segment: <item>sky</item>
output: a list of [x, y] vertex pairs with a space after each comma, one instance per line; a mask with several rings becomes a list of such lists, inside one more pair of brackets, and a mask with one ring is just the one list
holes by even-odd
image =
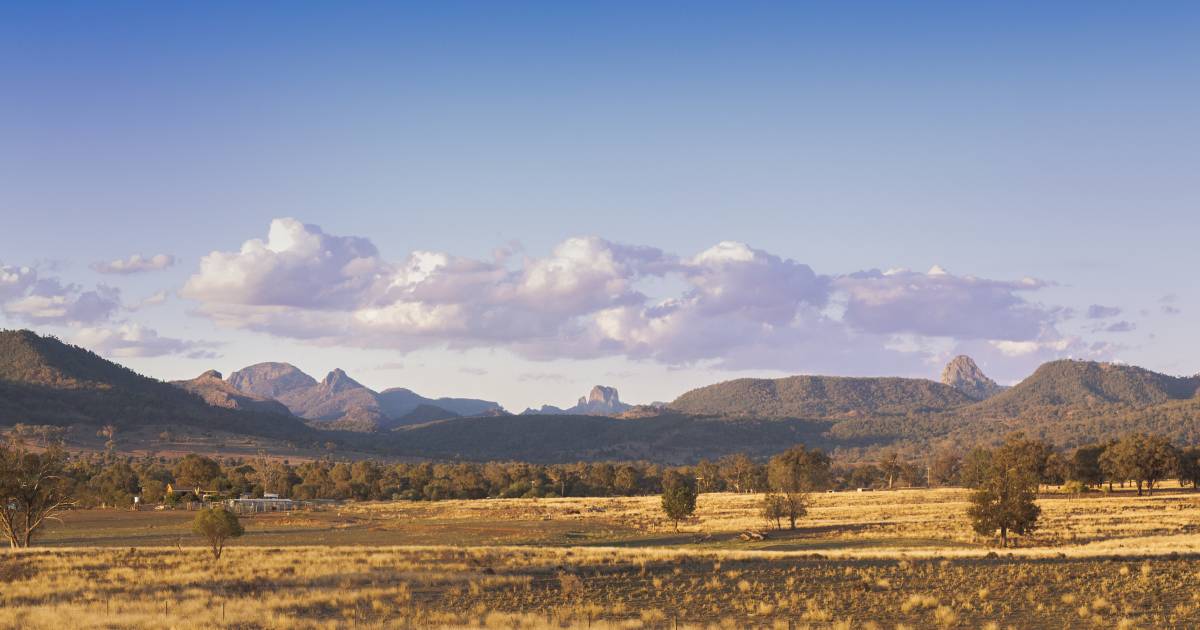
[[0, 326], [54, 334], [156, 378], [179, 379], [264, 361], [289, 361], [318, 378], [339, 367], [367, 386], [497, 400], [508, 408], [569, 404], [595, 384], [615, 385], [628, 403], [670, 400], [693, 387], [731, 378], [796, 374], [938, 376], [947, 359], [966, 352], [1000, 383], [1016, 383], [1044, 361], [1067, 357], [1132, 363], [1172, 374], [1200, 373], [1196, 237], [1200, 223], [1200, 7], [1193, 3], [644, 3], [63, 3], [0, 4]]

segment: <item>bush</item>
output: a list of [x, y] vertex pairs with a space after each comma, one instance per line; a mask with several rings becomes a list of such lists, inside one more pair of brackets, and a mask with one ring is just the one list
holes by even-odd
[[193, 532], [197, 535], [203, 537], [209, 544], [215, 560], [219, 560], [227, 539], [240, 537], [244, 531], [236, 515], [223, 507], [210, 507], [199, 512], [193, 522]]

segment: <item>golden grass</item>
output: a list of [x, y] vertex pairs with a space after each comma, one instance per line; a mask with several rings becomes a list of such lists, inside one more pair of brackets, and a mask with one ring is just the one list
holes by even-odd
[[[1043, 497], [1044, 526], [1013, 550], [995, 550], [968, 529], [963, 489], [818, 494], [798, 534], [774, 533], [763, 543], [739, 543], [737, 531], [764, 526], [757, 514], [757, 495], [701, 495], [697, 519], [676, 536], [660, 513], [656, 497], [349, 504], [338, 508], [341, 514], [299, 515], [315, 540], [349, 522], [365, 523], [378, 535], [424, 529], [454, 533], [453, 545], [254, 546], [255, 532], [280, 525], [276, 520], [250, 521], [249, 534], [215, 566], [199, 547], [63, 548], [5, 552], [0, 558], [0, 628], [201, 628], [395, 628], [551, 628], [1028, 628], [1039, 627], [1200, 628], [1200, 595], [1193, 587], [1200, 574], [1199, 496], [1176, 489], [1147, 498], [1124, 494], [1083, 498]], [[593, 546], [475, 545], [462, 532], [522, 528], [541, 522], [604, 524], [613, 531], [638, 533]]]
[[546, 628], [551, 627], [788, 627], [914, 627], [976, 628], [999, 622], [997, 627], [1196, 627], [1200, 622], [1200, 598], [1192, 594], [1200, 562], [1191, 558], [1125, 559], [833, 559], [769, 553], [670, 549], [425, 548], [297, 547], [277, 549], [231, 548], [217, 565], [199, 549], [47, 549], [5, 553], [0, 574], [0, 626], [7, 628], [57, 628], [68, 622], [73, 628], [190, 628], [224, 626], [249, 628], [434, 627]]
[[[991, 539], [974, 534], [966, 517], [968, 491], [961, 489], [919, 489], [881, 492], [815, 494], [807, 517], [801, 520], [799, 530], [751, 547], [806, 550], [865, 557], [902, 553], [959, 553], [988, 545]], [[1021, 552], [1061, 552], [1086, 554], [1200, 552], [1200, 495], [1175, 486], [1141, 498], [1130, 492], [1072, 497], [1050, 493], [1038, 501], [1044, 512], [1038, 530], [1030, 536], [1015, 538]], [[614, 498], [508, 499], [423, 503], [395, 502], [351, 504], [340, 511], [388, 527], [388, 523], [451, 522], [575, 521], [586, 524], [601, 521], [639, 532], [650, 542], [660, 541], [674, 526], [662, 514], [658, 497], [622, 497]], [[766, 526], [759, 514], [760, 495], [722, 493], [699, 496], [696, 519], [680, 528], [690, 537], [704, 533], [719, 547], [739, 531]]]

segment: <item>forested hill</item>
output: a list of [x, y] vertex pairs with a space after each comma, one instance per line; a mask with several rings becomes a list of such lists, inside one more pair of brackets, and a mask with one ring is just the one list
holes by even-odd
[[681, 395], [669, 407], [688, 414], [736, 417], [827, 419], [877, 414], [902, 414], [914, 412], [946, 410], [971, 404], [974, 400], [953, 387], [929, 380], [890, 377], [864, 378], [817, 376], [794, 376], [778, 379], [737, 379], [695, 389]]
[[988, 417], [1017, 417], [1051, 407], [1083, 409], [1112, 405], [1134, 408], [1142, 408], [1165, 403], [1174, 400], [1187, 400], [1195, 397], [1200, 386], [1200, 377], [1175, 377], [1128, 365], [1070, 360], [1060, 360], [1043, 364], [1029, 377], [1017, 385], [966, 410], [966, 415]]
[[589, 415], [516, 415], [458, 418], [405, 427], [390, 433], [372, 437], [394, 454], [450, 459], [487, 460], [515, 460], [537, 462], [568, 462], [586, 460], [637, 460], [664, 463], [693, 463], [703, 458], [713, 459], [740, 451], [757, 456], [771, 455], [798, 442], [831, 450], [839, 445], [823, 437], [831, 423], [822, 421], [707, 418], [673, 413], [631, 420]]
[[53, 337], [43, 337], [29, 331], [0, 331], [0, 425], [18, 423], [64, 425], [82, 423], [102, 425], [110, 423], [121, 428], [174, 424], [224, 430], [245, 434], [302, 440], [317, 437], [318, 433], [293, 416], [232, 410], [209, 405], [200, 397], [173, 385], [145, 377], [82, 348], [66, 344]]

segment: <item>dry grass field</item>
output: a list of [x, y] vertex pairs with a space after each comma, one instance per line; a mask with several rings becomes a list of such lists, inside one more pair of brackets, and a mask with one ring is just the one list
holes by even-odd
[[7, 553], [0, 563], [0, 626], [20, 629], [58, 626], [151, 628], [442, 627], [544, 628], [548, 627], [905, 628], [1190, 628], [1200, 626], [1200, 534], [1200, 495], [1173, 487], [1148, 498], [1122, 493], [1075, 498], [1047, 495], [1039, 501], [1044, 513], [1042, 528], [1010, 550], [996, 550], [970, 532], [965, 516], [966, 491], [950, 489], [818, 495], [797, 532], [772, 532], [765, 542], [740, 542], [739, 531], [763, 527], [755, 495], [701, 495], [696, 518], [675, 533], [659, 512], [657, 498], [502, 500], [346, 504], [320, 511], [244, 518], [247, 531], [215, 565], [187, 532], [188, 512], [80, 511], [46, 532], [41, 549]]

